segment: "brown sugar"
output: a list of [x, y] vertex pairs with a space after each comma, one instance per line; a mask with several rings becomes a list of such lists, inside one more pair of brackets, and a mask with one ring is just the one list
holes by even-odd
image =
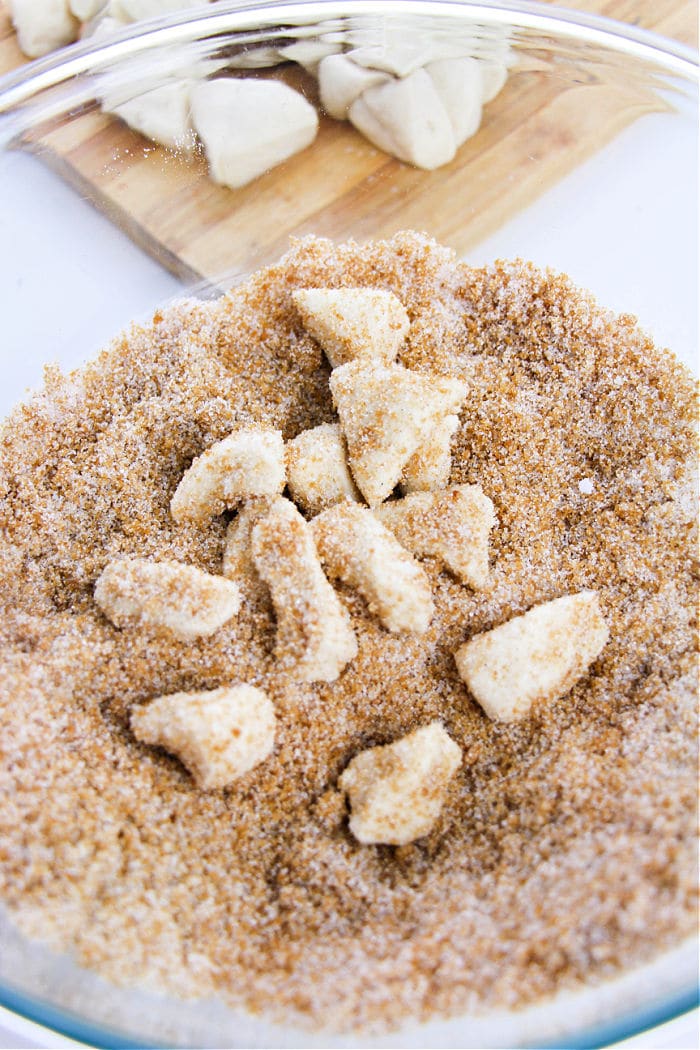
[[[523, 1005], [583, 982], [600, 982], [678, 943], [695, 930], [695, 617], [694, 388], [684, 369], [640, 333], [632, 318], [611, 316], [567, 280], [520, 262], [473, 269], [420, 235], [408, 233], [369, 246], [303, 239], [282, 261], [215, 303], [181, 302], [127, 333], [85, 369], [65, 378], [52, 369], [43, 392], [14, 411], [2, 433], [1, 473], [0, 894], [20, 926], [113, 980], [209, 995], [289, 1023], [380, 1028], [438, 1015]], [[395, 293], [412, 322], [398, 359], [405, 368], [462, 380], [469, 390], [452, 443], [451, 485], [478, 485], [493, 503], [497, 521], [490, 534], [490, 587], [477, 593], [426, 557], [436, 612], [425, 635], [393, 634], [383, 628], [354, 590], [336, 588], [357, 635], [358, 653], [336, 682], [291, 682], [275, 660], [275, 622], [264, 587], [246, 590], [238, 615], [209, 637], [186, 643], [143, 627], [120, 631], [101, 614], [92, 593], [104, 566], [123, 556], [178, 561], [220, 574], [230, 512], [202, 524], [173, 521], [168, 504], [187, 467], [207, 448], [240, 427], [279, 429], [287, 440], [333, 419], [326, 356], [304, 329], [292, 300], [295, 288], [374, 287]], [[491, 723], [459, 678], [452, 653], [469, 638], [550, 599], [587, 589], [597, 590], [611, 639], [588, 673], [562, 698], [512, 725]], [[278, 719], [274, 755], [221, 792], [201, 792], [175, 757], [137, 742], [128, 727], [131, 708], [158, 696], [244, 683], [265, 691]], [[352, 836], [338, 778], [355, 755], [438, 720], [464, 753], [431, 833], [407, 846], [361, 845]]]

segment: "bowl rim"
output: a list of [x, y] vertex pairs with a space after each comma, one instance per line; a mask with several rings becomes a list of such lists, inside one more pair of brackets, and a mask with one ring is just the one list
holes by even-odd
[[[103, 1023], [81, 1016], [70, 1008], [57, 1005], [42, 997], [34, 997], [0, 981], [0, 1006], [20, 1018], [83, 1045], [101, 1050], [165, 1050], [166, 1044], [155, 1039], [137, 1040], [131, 1035], [125, 1035], [108, 1022]], [[692, 1012], [700, 1007], [700, 990], [696, 987], [673, 993], [667, 1001], [642, 1006], [632, 1013], [628, 1010], [609, 1021], [590, 1021], [564, 1039], [551, 1035], [536, 1043], [529, 1039], [522, 1045], [523, 1050], [604, 1050], [626, 1039], [643, 1034]], [[697, 956], [699, 942], [691, 936], [683, 945]], [[453, 1024], [460, 1020], [456, 1017], [450, 1020]]]
[[[291, 0], [281, 3], [276, 0], [219, 0], [215, 5], [191, 8], [128, 26], [108, 37], [87, 38], [23, 65], [0, 77], [0, 116], [27, 101], [40, 92], [129, 56], [163, 46], [180, 44], [191, 39], [193, 28], [201, 28], [205, 37], [227, 32], [239, 32], [298, 18], [303, 13], [308, 23], [354, 15], [395, 15], [399, 9], [396, 0]], [[668, 72], [700, 83], [700, 56], [698, 51], [672, 38], [600, 15], [564, 8], [537, 0], [400, 0], [401, 18], [413, 16], [459, 16], [459, 12], [498, 23], [547, 32], [589, 43], [603, 45], [622, 54], [630, 54], [662, 67]]]

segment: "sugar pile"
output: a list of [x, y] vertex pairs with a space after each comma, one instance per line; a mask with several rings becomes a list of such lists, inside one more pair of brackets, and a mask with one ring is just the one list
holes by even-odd
[[[518, 262], [473, 270], [418, 234], [368, 246], [304, 239], [278, 264], [215, 303], [181, 302], [129, 332], [86, 368], [67, 378], [52, 370], [42, 393], [15, 411], [3, 430], [0, 489], [2, 587], [0, 705], [0, 894], [21, 926], [109, 977], [184, 994], [216, 994], [272, 1017], [312, 1025], [383, 1027], [439, 1014], [525, 1004], [580, 981], [600, 981], [676, 943], [695, 928], [695, 740], [694, 391], [690, 376], [624, 317], [612, 317], [563, 278]], [[398, 360], [409, 368], [466, 380], [470, 391], [453, 444], [452, 484], [479, 484], [496, 505], [491, 590], [474, 593], [426, 558], [437, 614], [423, 637], [388, 634], [351, 590], [339, 588], [358, 637], [359, 655], [334, 684], [291, 684], [274, 662], [274, 619], [264, 587], [250, 590], [237, 617], [208, 639], [184, 644], [144, 630], [118, 631], [102, 616], [93, 599], [93, 584], [108, 561], [123, 555], [174, 558], [219, 574], [227, 520], [175, 523], [169, 499], [194, 456], [241, 425], [279, 427], [287, 439], [333, 418], [327, 363], [301, 323], [290, 293], [312, 286], [374, 286], [395, 292], [413, 322]], [[466, 638], [546, 600], [589, 587], [599, 591], [611, 639], [592, 671], [564, 699], [514, 725], [490, 723], [459, 680], [452, 654]], [[274, 756], [223, 792], [199, 792], [175, 758], [136, 743], [127, 726], [130, 707], [161, 694], [244, 682], [263, 688], [274, 702], [279, 726]], [[439, 718], [466, 755], [435, 829], [407, 847], [362, 846], [351, 836], [337, 778], [358, 750], [389, 741]]]

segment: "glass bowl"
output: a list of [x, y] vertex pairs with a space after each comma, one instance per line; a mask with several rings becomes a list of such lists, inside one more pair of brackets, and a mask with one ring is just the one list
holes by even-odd
[[[694, 368], [697, 343], [697, 58], [687, 47], [626, 25], [535, 3], [362, 0], [288, 3], [222, 2], [81, 42], [20, 68], [0, 79], [0, 143], [3, 317], [3, 415], [39, 382], [49, 361], [68, 369], [86, 361], [128, 324], [176, 296], [214, 296], [283, 253], [290, 237], [312, 233], [339, 239], [372, 240], [406, 228], [423, 230], [473, 264], [517, 256], [567, 273], [608, 308], [635, 315], [653, 338]], [[446, 167], [427, 172], [400, 162], [366, 141], [350, 124], [323, 116], [314, 144], [238, 190], [211, 182], [202, 153], [159, 148], [100, 107], [114, 108], [184, 76], [201, 78], [228, 70], [290, 82], [317, 105], [317, 57], [359, 47], [437, 58], [467, 55], [486, 65], [508, 69], [505, 85], [483, 111], [481, 126]], [[138, 989], [113, 986], [39, 943], [22, 937], [3, 913], [0, 961], [0, 1003], [28, 1018], [95, 1045], [332, 1046], [592, 1046], [614, 1041], [676, 1015], [696, 1003], [697, 951], [687, 942], [604, 984], [572, 990], [524, 1011], [456, 1019], [377, 1037], [315, 1035], [237, 1015], [219, 1002], [167, 998]]]

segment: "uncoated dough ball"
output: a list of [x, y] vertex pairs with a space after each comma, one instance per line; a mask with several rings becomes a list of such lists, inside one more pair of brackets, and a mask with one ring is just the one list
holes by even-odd
[[318, 118], [314, 108], [303, 96], [286, 85], [275, 81], [246, 78], [224, 78], [200, 83], [191, 91], [191, 109], [193, 124], [204, 145], [212, 177], [218, 182], [233, 188], [241, 187], [306, 147], [314, 140], [318, 127]]
[[9, 8], [12, 21], [17, 33], [19, 45], [23, 53], [31, 58], [36, 58], [44, 55], [77, 39], [79, 24], [69, 9], [68, 0], [9, 0]]

